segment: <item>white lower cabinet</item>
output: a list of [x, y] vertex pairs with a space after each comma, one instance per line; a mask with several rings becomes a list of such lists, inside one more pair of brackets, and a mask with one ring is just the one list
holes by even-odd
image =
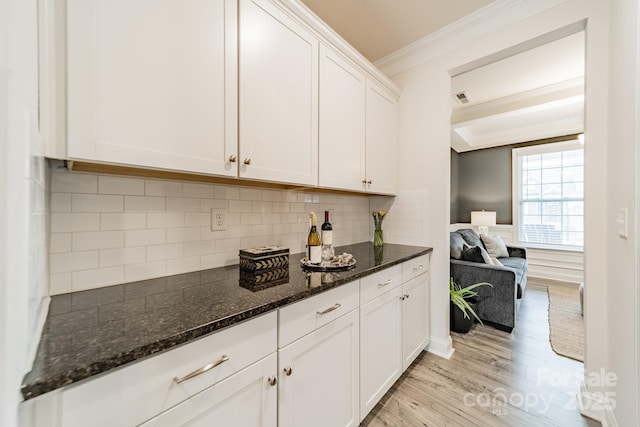
[[357, 426], [426, 346], [430, 335], [429, 314], [429, 255], [425, 255], [286, 306], [163, 353], [27, 401], [21, 405], [21, 427], [132, 426], [157, 427], [222, 425], [226, 426], [293, 427]]
[[360, 347], [361, 392], [360, 407], [361, 420], [367, 415], [380, 399], [391, 387], [403, 372], [402, 353], [402, 312], [401, 287], [397, 287], [361, 306], [360, 311], [361, 328]]
[[277, 427], [277, 380], [275, 374], [277, 367], [277, 354], [273, 354], [199, 393], [171, 409], [141, 425], [141, 427], [171, 427], [187, 425], [192, 426], [215, 426], [244, 427], [248, 426], [271, 427]]
[[[186, 408], [192, 406], [202, 413], [208, 414], [207, 410], [227, 410], [228, 399], [219, 393], [230, 393], [234, 388], [239, 392], [248, 386], [248, 381], [244, 385], [237, 382], [258, 380], [258, 374], [239, 374], [246, 368], [276, 352], [277, 344], [277, 316], [276, 311], [236, 325], [166, 352], [63, 389], [61, 399], [61, 427], [97, 427], [128, 426], [139, 425], [184, 403]], [[201, 369], [202, 373], [180, 382], [175, 380], [184, 378]], [[202, 393], [216, 398], [207, 403], [203, 403]], [[276, 368], [272, 365], [271, 376], [277, 375]], [[178, 410], [174, 416], [181, 416], [183, 410]], [[243, 375], [254, 376], [250, 380]], [[275, 399], [272, 404], [275, 414]]]
[[430, 334], [430, 329], [428, 312], [427, 307], [429, 306], [428, 283], [428, 274], [423, 274], [403, 284], [402, 289], [402, 357], [403, 359], [402, 368], [404, 372], [426, 346], [428, 342]]

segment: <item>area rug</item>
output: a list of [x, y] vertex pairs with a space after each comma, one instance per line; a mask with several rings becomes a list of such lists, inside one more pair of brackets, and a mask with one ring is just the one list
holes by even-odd
[[557, 354], [584, 362], [584, 319], [581, 314], [579, 296], [578, 290], [573, 288], [567, 288], [556, 286], [548, 286], [549, 306], [549, 317], [550, 339], [551, 347]]

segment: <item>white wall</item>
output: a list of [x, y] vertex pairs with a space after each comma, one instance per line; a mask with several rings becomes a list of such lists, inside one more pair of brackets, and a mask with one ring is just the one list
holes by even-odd
[[[291, 253], [303, 252], [309, 223], [308, 212], [315, 211], [319, 221], [323, 221], [324, 210], [330, 210], [330, 219], [334, 228], [334, 244], [338, 246], [371, 240], [373, 224], [368, 196], [344, 195], [165, 180], [64, 171], [59, 165], [52, 170], [51, 189], [51, 228], [50, 251], [51, 295], [70, 292], [238, 263], [238, 252], [241, 248], [275, 244], [289, 248]], [[211, 231], [211, 208], [224, 208], [227, 212], [227, 231]], [[380, 201], [390, 206], [394, 199], [381, 196]]]
[[[613, 413], [619, 426], [640, 425], [638, 406], [640, 399], [639, 358], [640, 339], [639, 318], [638, 235], [637, 224], [634, 218], [638, 218], [638, 126], [640, 89], [638, 85], [639, 71], [638, 64], [640, 47], [638, 38], [639, 24], [638, 2], [618, 0], [611, 2], [610, 81], [607, 186], [609, 190], [606, 202], [608, 219], [606, 225], [608, 254], [605, 262], [608, 266], [607, 275], [610, 296], [608, 304], [609, 367], [617, 376], [618, 381], [614, 389], [616, 405]], [[618, 236], [615, 220], [618, 210], [624, 208], [628, 209], [629, 218], [628, 239]]]
[[17, 424], [17, 415], [22, 377], [29, 369], [38, 339], [43, 316], [46, 312], [46, 267], [46, 173], [38, 127], [37, 11], [35, 1], [9, 0], [0, 3], [0, 195], [0, 300], [0, 425], [13, 426]]
[[415, 54], [397, 58], [397, 64], [385, 63], [386, 71], [395, 70], [394, 80], [401, 88], [399, 129], [400, 143], [400, 164], [399, 185], [402, 190], [426, 190], [429, 194], [430, 245], [434, 247], [432, 262], [432, 341], [443, 343], [449, 341], [447, 280], [449, 272], [447, 244], [450, 198], [449, 184], [450, 176], [450, 71], [463, 69], [470, 64], [536, 38], [581, 22], [586, 21], [586, 103], [585, 108], [587, 141], [585, 145], [586, 165], [586, 221], [585, 279], [587, 288], [585, 297], [586, 323], [585, 370], [597, 372], [601, 368], [608, 368], [608, 311], [606, 302], [608, 294], [607, 271], [607, 243], [604, 224], [610, 225], [612, 219], [607, 217], [606, 194], [616, 189], [608, 186], [603, 176], [607, 163], [607, 126], [608, 2], [569, 0], [530, 17], [518, 15], [518, 7], [534, 6], [533, 2], [515, 3], [505, 14], [515, 17], [509, 25], [495, 26], [495, 20], [486, 19], [494, 30], [476, 33], [465, 41], [459, 37], [450, 38], [453, 47], [447, 54], [426, 56], [424, 62], [407, 69], [402, 66], [408, 60], [418, 64]]

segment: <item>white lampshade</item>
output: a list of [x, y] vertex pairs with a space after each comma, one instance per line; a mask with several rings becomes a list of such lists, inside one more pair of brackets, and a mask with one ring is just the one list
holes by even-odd
[[496, 226], [496, 211], [471, 211], [471, 225], [478, 226]]
[[471, 211], [471, 224], [478, 227], [479, 234], [484, 235], [489, 235], [489, 226], [496, 226], [496, 211]]

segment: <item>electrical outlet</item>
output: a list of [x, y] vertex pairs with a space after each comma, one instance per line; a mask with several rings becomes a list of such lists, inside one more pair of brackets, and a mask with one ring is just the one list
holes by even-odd
[[226, 230], [226, 209], [220, 208], [211, 208], [211, 231], [222, 231]]

